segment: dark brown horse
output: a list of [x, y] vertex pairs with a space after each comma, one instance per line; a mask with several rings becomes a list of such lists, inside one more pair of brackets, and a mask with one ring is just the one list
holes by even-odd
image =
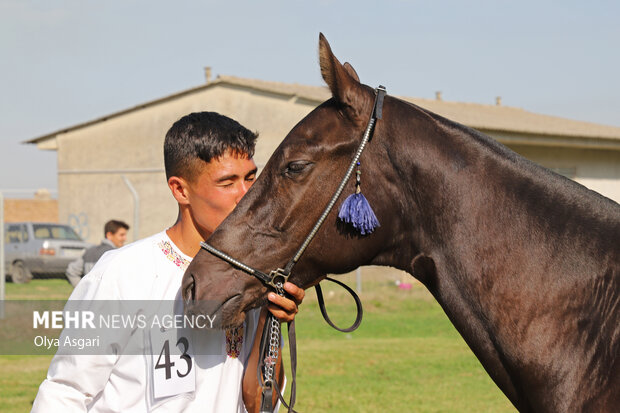
[[[611, 412], [620, 409], [620, 205], [525, 159], [485, 135], [388, 95], [384, 100], [383, 119], [377, 121], [373, 137], [362, 157], [363, 190], [381, 224], [371, 235], [360, 236], [339, 224], [333, 210], [293, 271], [290, 280], [305, 289], [319, 282], [328, 273], [344, 273], [363, 265], [384, 265], [406, 270], [429, 289], [497, 385], [521, 412]], [[322, 34], [319, 39], [321, 72], [333, 95], [294, 127], [275, 152], [253, 187], [207, 242], [247, 264], [266, 272], [282, 266], [291, 258], [333, 194], [358, 146], [376, 97], [372, 88], [360, 83], [351, 65], [339, 63]], [[202, 250], [188, 267], [183, 284], [188, 310], [212, 312], [196, 300], [213, 300], [223, 325], [241, 324], [247, 310], [264, 304], [268, 290], [261, 282]], [[353, 178], [345, 191], [354, 191]]]

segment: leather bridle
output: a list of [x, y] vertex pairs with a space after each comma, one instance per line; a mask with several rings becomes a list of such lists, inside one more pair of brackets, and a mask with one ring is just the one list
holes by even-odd
[[[257, 278], [266, 285], [271, 287], [280, 295], [284, 296], [283, 286], [291, 274], [293, 268], [299, 260], [312, 240], [315, 236], [342, 193], [364, 149], [372, 136], [376, 120], [382, 118], [383, 101], [386, 93], [385, 87], [380, 86], [375, 89], [375, 99], [370, 118], [359, 146], [340, 184], [321, 215], [295, 254], [283, 268], [277, 268], [268, 274], [245, 264], [205, 242], [201, 242], [201, 247], [210, 253], [237, 268]], [[277, 333], [279, 339], [279, 324], [270, 313], [266, 320], [261, 341], [261, 351], [258, 372], [263, 391], [261, 411], [273, 411], [272, 400], [272, 388], [276, 388], [280, 400], [292, 413], [295, 401], [296, 353], [296, 346], [294, 321], [288, 323], [289, 343], [291, 358], [291, 367], [292, 379], [290, 400], [288, 405], [283, 399], [274, 376], [266, 375], [266, 371], [270, 366], [265, 364], [265, 358], [268, 364], [272, 364], [271, 373], [275, 364], [273, 356], [273, 336]], [[329, 318], [325, 309], [322, 293], [319, 285], [315, 286], [321, 312], [328, 325], [340, 331], [347, 332], [355, 330], [361, 322], [362, 316], [362, 306], [359, 298], [352, 289], [339, 281], [327, 277], [327, 279], [344, 287], [355, 298], [357, 310], [356, 320], [351, 327], [344, 329], [337, 328]]]

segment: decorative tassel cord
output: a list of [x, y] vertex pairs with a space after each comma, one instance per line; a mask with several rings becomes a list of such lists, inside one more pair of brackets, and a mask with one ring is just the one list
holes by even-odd
[[360, 191], [346, 198], [340, 209], [338, 217], [343, 221], [351, 225], [361, 233], [361, 235], [366, 235], [372, 233], [376, 227], [381, 226], [368, 201]]

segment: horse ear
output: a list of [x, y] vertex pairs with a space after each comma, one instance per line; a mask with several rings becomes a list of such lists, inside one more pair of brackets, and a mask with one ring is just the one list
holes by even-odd
[[346, 63], [342, 65], [332, 52], [331, 47], [322, 33], [319, 34], [319, 56], [321, 72], [323, 78], [330, 89], [334, 98], [347, 107], [347, 113], [354, 120], [358, 120], [364, 107], [364, 95], [363, 90], [356, 72], [350, 64]]
[[344, 68], [350, 76], [354, 78], [357, 82], [360, 82], [359, 77], [352, 65], [348, 62], [345, 62], [344, 64]]

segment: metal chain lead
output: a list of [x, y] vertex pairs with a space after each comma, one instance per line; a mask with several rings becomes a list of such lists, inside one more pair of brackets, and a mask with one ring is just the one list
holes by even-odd
[[[271, 320], [269, 343], [269, 350], [264, 362], [265, 367], [264, 376], [265, 384], [272, 383], [274, 367], [276, 364], [278, 357], [278, 353], [280, 342], [280, 323], [274, 316]], [[284, 296], [283, 283], [279, 281], [276, 285], [276, 291], [280, 296]]]

